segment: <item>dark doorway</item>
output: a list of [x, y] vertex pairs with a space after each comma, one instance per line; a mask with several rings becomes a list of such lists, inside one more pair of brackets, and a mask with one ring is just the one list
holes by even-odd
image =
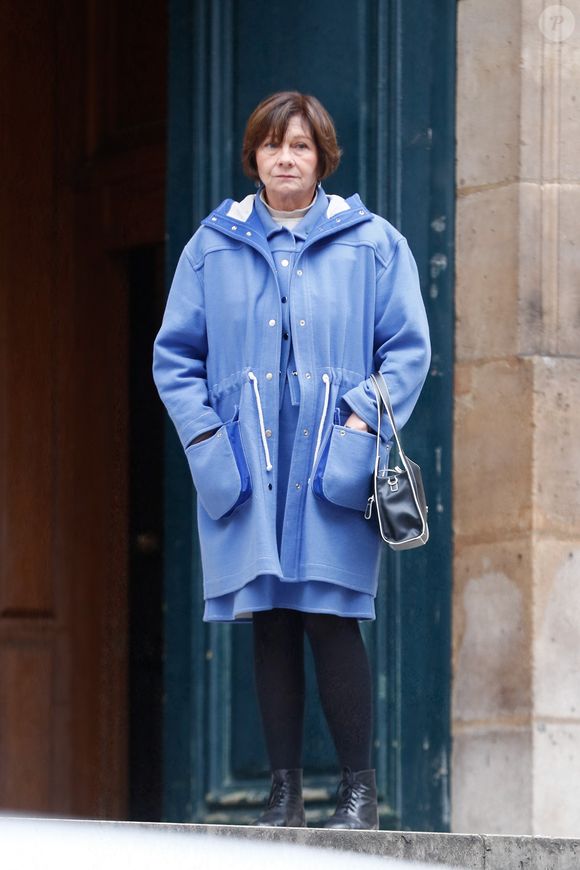
[[163, 302], [163, 245], [133, 248], [126, 256], [129, 308], [129, 579], [128, 599], [129, 625], [129, 759], [128, 818], [135, 820], [160, 820], [162, 811], [162, 670], [163, 472], [163, 411], [151, 375], [152, 346], [160, 321]]

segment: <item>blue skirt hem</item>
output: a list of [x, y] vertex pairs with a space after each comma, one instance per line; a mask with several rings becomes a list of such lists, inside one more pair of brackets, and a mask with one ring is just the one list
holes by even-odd
[[325, 613], [338, 616], [369, 620], [375, 620], [374, 596], [342, 587], [330, 582], [310, 580], [293, 583], [283, 582], [278, 576], [270, 574], [261, 574], [237, 591], [205, 600], [204, 622], [251, 622], [253, 612], [281, 608], [313, 613]]

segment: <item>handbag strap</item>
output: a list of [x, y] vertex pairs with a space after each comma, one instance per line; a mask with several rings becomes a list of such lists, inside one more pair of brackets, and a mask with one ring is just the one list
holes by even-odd
[[[427, 515], [428, 507], [420, 503], [415, 477], [409, 466], [409, 461], [404, 452], [395, 423], [391, 402], [385, 378], [380, 371], [370, 375], [377, 395], [377, 413], [378, 417], [377, 432], [377, 440], [374, 479], [374, 497], [377, 498], [377, 482], [379, 462], [380, 444], [381, 401], [385, 406], [393, 432], [403, 467], [407, 475], [415, 504], [423, 525], [423, 534], [427, 529]], [[377, 499], [377, 509], [380, 523], [380, 517], [379, 504]]]
[[405, 462], [406, 457], [400, 440], [395, 422], [389, 393], [385, 378], [380, 372], [370, 374], [374, 386], [377, 399], [377, 413], [378, 417], [377, 434], [377, 454], [379, 449], [380, 439], [381, 405], [381, 399], [385, 407], [401, 459]]

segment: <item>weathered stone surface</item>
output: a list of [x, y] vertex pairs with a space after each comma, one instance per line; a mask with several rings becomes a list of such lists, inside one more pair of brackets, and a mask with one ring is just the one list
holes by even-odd
[[[296, 866], [321, 870], [350, 870], [354, 867], [381, 870], [405, 870], [408, 863], [378, 852], [374, 854], [364, 853], [365, 833], [360, 831], [354, 848], [341, 848], [337, 844], [340, 839], [353, 841], [353, 837], [341, 838], [311, 835], [297, 839], [290, 836], [267, 836], [265, 828], [221, 828], [124, 823], [68, 822], [49, 820], [0, 819], [0, 835], [4, 864], [22, 870], [35, 870], [39, 867], [81, 867], [94, 870], [134, 867], [143, 870], [157, 870], [166, 866], [174, 870], [222, 870], [229, 867], [244, 870], [266, 867], [278, 870], [295, 870]], [[426, 863], [416, 863], [417, 870], [431, 866]], [[333, 847], [327, 847], [332, 838]]]
[[[522, 182], [519, 186], [519, 212], [516, 218], [518, 231], [514, 241], [519, 246], [519, 260], [517, 268], [518, 301], [517, 324], [518, 338], [510, 352], [541, 357], [560, 358], [580, 357], [580, 243], [578, 237], [578, 214], [580, 210], [580, 190], [577, 185], [554, 183], [538, 183]], [[465, 339], [457, 340], [461, 349], [470, 338], [469, 332]], [[462, 303], [460, 310], [464, 309], [467, 303]], [[463, 279], [469, 283], [469, 274]]]
[[520, 73], [517, 47], [519, 40], [520, 14], [519, 3], [506, 4], [503, 0], [491, 0], [487, 4], [466, 1], [457, 4], [458, 64], [456, 109], [457, 115], [457, 184], [459, 189], [511, 181], [516, 177], [518, 168], [519, 112], [519, 85]]
[[486, 836], [483, 838], [485, 849], [485, 870], [576, 870], [580, 865], [580, 840], [574, 839], [551, 839], [540, 837], [525, 836], [521, 837]]
[[[569, 0], [561, 9], [576, 16], [576, 27], [560, 42], [539, 26], [545, 13], [557, 28], [561, 11], [534, 0], [508, 4], [495, 0], [485, 7], [475, 0], [462, 0], [458, 7], [456, 342], [454, 460], [454, 511], [455, 557], [454, 588], [452, 813], [454, 829], [491, 833], [576, 835], [580, 828], [580, 803], [576, 795], [580, 772], [580, 253], [579, 235], [580, 39], [580, 0]], [[486, 868], [580, 867], [579, 841], [543, 841], [486, 837]]]
[[517, 353], [518, 335], [518, 236], [519, 192], [517, 184], [512, 183], [501, 188], [493, 188], [475, 191], [457, 198], [456, 261], [456, 359], [460, 361], [503, 357]]
[[453, 740], [452, 789], [451, 801], [452, 813], [452, 829], [457, 832], [494, 833], [516, 834], [525, 833], [532, 829], [533, 798], [532, 793], [533, 772], [532, 767], [532, 737], [530, 727], [525, 724], [519, 727], [489, 723], [467, 726], [455, 732]]
[[404, 833], [394, 832], [388, 835], [394, 848], [392, 856], [404, 861], [415, 862], [419, 861], [428, 864], [444, 864], [449, 867], [459, 867], [477, 870], [484, 867], [482, 843], [481, 837], [467, 834], [453, 834], [439, 835], [431, 833], [413, 832]]
[[543, 61], [545, 41], [539, 26], [539, 19], [543, 6], [535, 0], [521, 0], [518, 4], [520, 15], [520, 31], [513, 46], [514, 53], [519, 52], [520, 58], [519, 99], [519, 178], [536, 182], [542, 180], [542, 137], [538, 134], [539, 120], [542, 116], [542, 93]]
[[578, 151], [575, 144], [580, 136], [580, 114], [578, 110], [578, 82], [580, 78], [580, 40], [579, 36], [580, 6], [577, 0], [567, 0], [564, 4], [576, 17], [575, 31], [565, 40], [553, 42], [545, 37], [539, 25], [540, 17], [547, 6], [556, 5], [535, 0], [520, 0], [516, 5], [521, 17], [520, 30], [513, 47], [520, 55], [519, 107], [520, 123], [519, 137], [520, 155], [520, 178], [544, 182], [579, 181]]
[[567, 540], [580, 538], [580, 358], [535, 357], [534, 362], [534, 526], [538, 533], [561, 537]]
[[533, 364], [529, 359], [510, 358], [476, 365], [467, 363], [457, 365], [456, 380], [454, 466], [454, 529], [457, 543], [504, 540], [510, 537], [518, 537], [530, 529], [532, 520]]
[[[580, 831], [580, 803], [578, 799], [580, 776], [580, 722], [550, 722], [536, 721], [534, 731], [534, 818], [533, 831], [551, 837], [559, 837], [570, 836], [571, 831]], [[576, 867], [580, 867], [580, 851], [578, 854]]]
[[574, 33], [559, 45], [560, 50], [557, 57], [557, 72], [556, 91], [558, 98], [557, 110], [558, 152], [558, 167], [557, 172], [560, 182], [580, 182], [580, 164], [577, 144], [580, 139], [580, 114], [578, 102], [579, 96], [578, 82], [580, 81], [580, 6], [576, 0], [568, 0], [565, 4], [574, 13], [576, 20]]
[[199, 825], [193, 827], [209, 834], [260, 839], [298, 843], [360, 854], [373, 855], [408, 861], [419, 861], [429, 864], [444, 864], [451, 867], [461, 867], [476, 870], [482, 866], [482, 842], [480, 837], [460, 834], [439, 835], [421, 832], [353, 831], [332, 831], [314, 828], [290, 829]]
[[532, 563], [529, 542], [523, 539], [504, 542], [461, 545], [456, 550], [454, 589], [452, 713], [456, 725], [462, 721], [520, 721], [529, 715], [532, 703], [531, 628]]
[[519, 199], [516, 242], [518, 249], [517, 280], [518, 289], [517, 318], [517, 342], [513, 349], [515, 353], [529, 355], [554, 352], [558, 337], [558, 272], [557, 263], [559, 244], [557, 236], [559, 191], [557, 186], [528, 181], [523, 181], [518, 185]]
[[580, 191], [577, 185], [528, 181], [474, 191], [460, 197], [457, 202], [456, 261], [456, 356], [458, 361], [483, 360], [516, 355], [580, 355], [580, 244], [578, 240], [577, 217], [580, 207]]
[[[534, 712], [536, 717], [580, 723], [580, 541], [551, 541], [541, 540], [534, 545], [535, 590], [534, 595]], [[578, 764], [580, 765], [580, 750], [579, 746]]]
[[[558, 335], [557, 350], [559, 354], [573, 356], [577, 361], [580, 354], [580, 240], [578, 216], [580, 212], [580, 187], [576, 184], [560, 184], [559, 205], [559, 230], [558, 234], [559, 246], [558, 279]], [[580, 139], [580, 130], [578, 128], [576, 143], [566, 143], [574, 148], [576, 160], [576, 177], [580, 175], [577, 158], [578, 151], [577, 144]], [[580, 110], [575, 108], [576, 126], [580, 128]], [[576, 99], [580, 102], [578, 91], [579, 72], [575, 83]], [[580, 29], [580, 13], [578, 26]]]
[[[261, 866], [319, 868], [377, 867], [392, 868], [461, 867], [472, 870], [576, 870], [580, 857], [580, 840], [524, 836], [470, 835], [424, 832], [379, 831], [328, 831], [321, 829], [284, 829], [218, 825], [78, 820], [32, 819], [3, 817], [0, 821], [3, 857], [23, 870], [36, 870], [40, 863], [47, 866], [73, 866], [74, 862], [91, 867], [123, 867], [133, 865], [148, 869], [165, 865], [175, 868], [203, 867], [212, 870], [231, 865], [243, 870]], [[222, 847], [219, 840], [231, 840]]]

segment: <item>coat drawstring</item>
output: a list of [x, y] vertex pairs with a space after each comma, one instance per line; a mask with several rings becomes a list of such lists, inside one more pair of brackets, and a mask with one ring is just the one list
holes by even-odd
[[253, 384], [259, 419], [261, 435], [266, 464], [266, 470], [268, 471], [272, 470], [272, 467], [265, 430], [261, 401], [258, 388], [257, 379], [254, 373], [250, 371], [247, 375]]
[[328, 407], [330, 390], [330, 379], [328, 373], [323, 373], [322, 379], [325, 383], [325, 394], [323, 408], [320, 420], [312, 467], [312, 471], [314, 471], [317, 457], [321, 442], [323, 429]]

